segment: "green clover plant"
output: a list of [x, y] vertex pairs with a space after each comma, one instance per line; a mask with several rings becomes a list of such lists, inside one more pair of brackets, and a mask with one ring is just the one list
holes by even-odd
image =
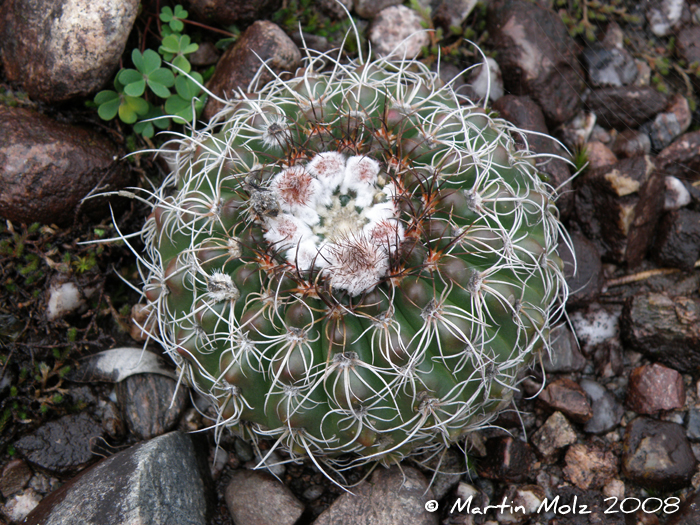
[[[111, 120], [118, 115], [123, 123], [133, 125], [134, 132], [146, 138], [154, 137], [155, 129], [167, 129], [172, 121], [177, 124], [192, 122], [204, 107], [205, 96], [201, 96], [203, 79], [202, 75], [192, 71], [192, 67], [187, 57], [198, 49], [198, 44], [191, 42], [190, 36], [181, 34], [188, 12], [178, 5], [173, 9], [167, 6], [163, 7], [160, 15], [162, 40], [157, 52], [151, 49], [146, 49], [142, 52], [135, 48], [130, 55], [134, 68], [122, 68], [115, 77], [113, 90], [105, 90], [98, 92], [93, 101], [98, 105], [98, 114], [104, 120]], [[169, 63], [166, 67], [162, 61]]]

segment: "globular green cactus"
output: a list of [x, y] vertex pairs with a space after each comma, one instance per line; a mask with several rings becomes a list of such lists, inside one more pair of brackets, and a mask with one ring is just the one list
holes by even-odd
[[485, 425], [509, 402], [520, 372], [547, 346], [550, 326], [561, 313], [567, 292], [556, 244], [563, 233], [550, 187], [539, 178], [532, 152], [516, 148], [512, 133], [520, 131], [459, 95], [418, 61], [383, 59], [345, 62], [309, 52], [305, 68], [290, 80], [275, 79], [258, 92], [231, 100], [205, 129], [180, 139], [173, 170], [163, 187], [152, 195], [153, 211], [144, 228], [146, 277], [144, 292], [151, 331], [173, 357], [188, 384], [213, 401], [218, 415], [215, 424], [270, 438], [294, 457], [310, 456], [317, 462], [397, 461], [416, 450], [436, 450]]

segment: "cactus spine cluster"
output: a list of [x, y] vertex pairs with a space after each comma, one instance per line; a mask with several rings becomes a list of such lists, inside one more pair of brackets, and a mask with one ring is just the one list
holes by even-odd
[[310, 456], [317, 462], [397, 461], [417, 450], [438, 450], [488, 423], [510, 400], [519, 374], [547, 345], [550, 327], [562, 311], [566, 288], [556, 247], [562, 232], [551, 189], [539, 178], [532, 153], [515, 145], [512, 126], [462, 97], [419, 61], [384, 59], [341, 62], [325, 54], [308, 52], [306, 67], [290, 80], [275, 79], [255, 94], [242, 94], [227, 105], [206, 128], [181, 138], [173, 172], [151, 198], [153, 210], [144, 228], [145, 298], [151, 332], [174, 358], [187, 383], [214, 402], [217, 427], [235, 427], [253, 437], [267, 437], [293, 457]]

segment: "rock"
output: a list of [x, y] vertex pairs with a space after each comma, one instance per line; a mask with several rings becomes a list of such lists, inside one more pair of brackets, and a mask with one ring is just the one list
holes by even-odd
[[64, 317], [74, 312], [83, 312], [87, 307], [86, 301], [92, 297], [97, 290], [94, 286], [82, 286], [78, 279], [73, 277], [74, 280], [69, 280], [70, 277], [64, 274], [57, 274], [52, 277], [49, 285], [46, 300], [46, 317], [48, 321], [52, 322]]
[[382, 57], [392, 56], [396, 59], [409, 58], [414, 58], [420, 53], [423, 46], [429, 45], [429, 36], [422, 26], [422, 19], [414, 10], [402, 5], [386, 7], [377, 14], [372, 23], [369, 33], [369, 39], [372, 45], [373, 52]]
[[674, 114], [681, 128], [681, 134], [686, 132], [692, 121], [692, 113], [687, 98], [679, 93], [677, 93], [670, 98], [665, 111]]
[[589, 352], [593, 347], [609, 341], [617, 336], [619, 332], [619, 314], [603, 308], [596, 304], [591, 304], [586, 311], [579, 310], [574, 312], [569, 316], [576, 336], [582, 345], [585, 352]]
[[23, 525], [106, 525], [158, 524], [207, 525], [207, 507], [211, 505], [213, 494], [213, 484], [208, 476], [205, 445], [196, 445], [192, 438], [176, 431], [134, 446], [105, 459], [81, 473], [45, 498], [27, 518]]
[[402, 3], [401, 0], [354, 0], [354, 7], [355, 13], [361, 17], [369, 19], [373, 19], [383, 10], [389, 7], [398, 5]]
[[122, 154], [111, 142], [94, 131], [58, 122], [48, 117], [26, 109], [0, 106], [0, 217], [19, 223], [70, 224], [79, 211], [100, 219], [110, 213], [106, 198], [91, 199], [81, 204], [81, 200], [91, 192], [104, 192], [121, 189], [129, 185], [132, 177], [128, 162], [121, 160]]
[[591, 138], [592, 133], [595, 127], [596, 117], [593, 113], [583, 111], [579, 111], [573, 119], [563, 124], [556, 130], [558, 138], [564, 143], [569, 150], [573, 150], [584, 147], [589, 140], [596, 140]]
[[626, 262], [632, 268], [641, 262], [652, 242], [655, 228], [662, 211], [664, 199], [664, 177], [655, 170], [655, 166], [650, 157], [641, 156], [629, 159], [624, 159], [613, 165], [586, 173], [577, 180], [578, 190], [575, 197], [575, 208], [578, 221], [585, 235], [593, 242], [600, 251], [603, 259], [620, 263]]
[[[693, 24], [681, 29], [676, 36], [676, 52], [679, 58], [690, 66], [700, 63], [700, 26]], [[700, 80], [691, 75], [691, 78], [696, 89], [700, 84]]]
[[353, 10], [353, 0], [316, 0], [315, 5], [322, 13], [331, 18], [338, 20], [343, 20], [347, 18], [346, 8], [348, 12]]
[[498, 523], [509, 524], [520, 524], [526, 522], [528, 518], [536, 514], [541, 505], [546, 498], [545, 490], [541, 487], [536, 485], [512, 486], [511, 484], [506, 490], [503, 495], [508, 506], [497, 512], [496, 517]]
[[102, 438], [102, 429], [86, 412], [74, 415], [68, 415], [43, 425], [34, 432], [23, 437], [14, 444], [17, 450], [30, 462], [44, 469], [61, 474], [73, 473], [84, 467], [94, 459], [91, 447], [94, 440]]
[[519, 128], [534, 133], [525, 133], [523, 137], [514, 136], [518, 148], [524, 148], [526, 138], [527, 146], [531, 151], [545, 155], [545, 159], [538, 159], [538, 168], [550, 177], [552, 186], [560, 189], [557, 204], [562, 216], [568, 216], [571, 212], [573, 204], [573, 195], [571, 191], [570, 172], [568, 165], [565, 161], [552, 156], [560, 155], [564, 153], [555, 140], [549, 137], [549, 133], [542, 110], [529, 96], [504, 95], [493, 104], [493, 109], [499, 112], [501, 116]]
[[569, 307], [573, 307], [587, 305], [596, 300], [602, 289], [605, 279], [600, 254], [595, 244], [578, 232], [572, 232], [570, 236], [576, 261], [570, 249], [562, 240], [559, 244], [559, 253], [564, 263], [564, 272], [570, 295], [567, 303]]
[[597, 115], [598, 121], [601, 125], [622, 130], [629, 128], [635, 129], [664, 109], [667, 102], [666, 96], [649, 86], [624, 86], [595, 89], [591, 91], [586, 101], [587, 108]]
[[619, 158], [630, 158], [651, 153], [651, 140], [648, 133], [638, 130], [628, 129], [619, 133], [616, 137], [612, 145], [612, 152]]
[[655, 363], [650, 365], [645, 365], [635, 368], [631, 373], [629, 379], [627, 398], [626, 402], [628, 407], [639, 414], [653, 415], [662, 410], [671, 410], [683, 407], [686, 399], [684, 382], [682, 376], [674, 370]]
[[585, 367], [586, 361], [580, 351], [575, 337], [573, 333], [564, 322], [551, 330], [551, 350], [544, 353], [543, 360], [543, 365], [546, 372], [551, 373], [567, 373], [581, 371]]
[[588, 75], [592, 85], [596, 87], [616, 86], [617, 87], [633, 83], [636, 78], [638, 73], [636, 65], [632, 56], [625, 50], [617, 47], [607, 48], [599, 44], [595, 44], [585, 49], [581, 55], [582, 61], [588, 72]]
[[[589, 490], [585, 491], [573, 486], [562, 485], [564, 486], [554, 488], [552, 496], [549, 500], [551, 510], [555, 499], [558, 495], [557, 508], [558, 512], [549, 514], [553, 517], [548, 520], [538, 520], [538, 523], [545, 523], [549, 525], [592, 525], [596, 524], [615, 525], [625, 525], [632, 522], [627, 522], [624, 514], [618, 511], [608, 511], [612, 502], [611, 500], [605, 500], [600, 491]], [[544, 515], [544, 509], [539, 513]], [[567, 510], [565, 515], [561, 510]], [[574, 508], [578, 511], [575, 515]]]
[[479, 476], [490, 479], [511, 483], [521, 483], [528, 478], [535, 460], [535, 456], [529, 444], [509, 436], [489, 438], [485, 443], [486, 455], [478, 461], [476, 466]]
[[614, 152], [604, 144], [598, 141], [591, 141], [585, 144], [588, 164], [588, 169], [593, 170], [614, 164], [618, 161], [618, 159]]
[[21, 522], [31, 511], [37, 507], [41, 500], [40, 497], [34, 490], [30, 489], [21, 493], [8, 498], [4, 506], [5, 512], [13, 522]]
[[432, 0], [430, 3], [432, 20], [435, 26], [448, 30], [456, 26], [461, 26], [477, 4], [478, 0]]
[[286, 469], [285, 462], [276, 451], [266, 452], [259, 451], [255, 453], [254, 461], [248, 466], [251, 468], [268, 470], [274, 477], [281, 478], [284, 476]]
[[678, 268], [684, 271], [692, 271], [695, 263], [700, 256], [700, 212], [685, 209], [681, 209], [666, 213], [662, 218], [658, 228], [653, 252], [655, 261], [661, 266]]
[[585, 391], [590, 400], [592, 409], [592, 417], [588, 420], [584, 426], [584, 431], [588, 433], [597, 434], [604, 434], [614, 429], [620, 422], [624, 414], [624, 409], [622, 405], [608, 389], [593, 380], [587, 379], [581, 379], [580, 384], [581, 388]]
[[97, 90], [109, 81], [117, 68], [140, 5], [138, 0], [127, 0], [123, 2], [113, 2], [106, 0], [59, 0], [47, 3], [40, 0], [6, 0], [0, 9], [0, 52], [8, 80], [21, 84], [31, 98], [49, 102], [59, 102], [78, 96], [86, 96]]
[[115, 440], [119, 441], [123, 439], [126, 432], [125, 425], [121, 417], [120, 412], [115, 403], [109, 400], [105, 401], [101, 399], [95, 413], [101, 423], [102, 427], [109, 437]]
[[498, 63], [492, 57], [486, 57], [485, 60], [489, 67], [484, 67], [484, 63], [480, 64], [470, 71], [469, 76], [469, 86], [473, 95], [473, 100], [483, 100], [488, 96], [489, 101], [495, 101], [503, 97], [504, 93], [502, 77]]
[[560, 412], [554, 412], [537, 431], [532, 437], [532, 442], [543, 456], [550, 457], [557, 453], [562, 448], [575, 442], [577, 438], [574, 430], [565, 416]]
[[363, 523], [375, 525], [392, 525], [402, 523], [414, 525], [438, 525], [439, 513], [430, 513], [425, 508], [425, 504], [434, 498], [425, 478], [418, 470], [408, 466], [402, 466], [401, 469], [394, 467], [387, 469], [380, 467], [374, 472], [371, 482], [363, 481], [352, 489], [354, 494], [344, 493], [325, 511], [314, 521], [314, 525], [326, 525]]
[[662, 112], [657, 114], [654, 120], [644, 125], [640, 128], [648, 132], [652, 147], [655, 151], [659, 151], [672, 143], [674, 139], [682, 133], [681, 127], [675, 114], [668, 112]]
[[444, 453], [433, 455], [425, 464], [429, 470], [436, 471], [431, 484], [431, 489], [436, 500], [440, 500], [448, 494], [459, 482], [466, 469], [464, 454], [456, 451], [452, 446], [444, 450]]
[[3, 469], [0, 478], [0, 492], [3, 497], [7, 498], [23, 490], [33, 475], [31, 468], [22, 460], [18, 459], [13, 459], [8, 462]]
[[195, 18], [216, 27], [223, 26], [228, 26], [236, 23], [245, 25], [269, 16], [281, 7], [282, 0], [186, 0], [187, 8], [191, 10]]
[[578, 50], [566, 27], [557, 14], [552, 11], [523, 0], [498, 0], [489, 3], [487, 15], [488, 44], [497, 54], [506, 90], [515, 95], [529, 95], [542, 109], [549, 125], [554, 127], [572, 118], [580, 107], [580, 95], [585, 88], [584, 77], [577, 58]]
[[682, 135], [670, 145], [665, 148], [657, 155], [656, 160], [657, 169], [665, 175], [676, 177], [681, 180], [687, 181], [691, 183], [700, 179], [700, 131], [694, 131]]
[[683, 23], [690, 20], [690, 12], [686, 4], [685, 0], [662, 0], [658, 2], [652, 2], [647, 9], [646, 16], [651, 30], [657, 37], [663, 37], [671, 34], [680, 27]]
[[567, 451], [565, 457], [566, 465], [563, 470], [564, 475], [576, 486], [582, 490], [595, 489], [600, 489], [618, 473], [618, 461], [613, 452], [598, 444], [572, 444]]
[[293, 525], [304, 511], [304, 505], [294, 496], [289, 488], [269, 474], [264, 472], [247, 470], [240, 470], [233, 473], [225, 493], [226, 503], [235, 523], [250, 525]]
[[644, 417], [637, 417], [626, 428], [623, 447], [622, 468], [624, 475], [633, 482], [650, 489], [671, 492], [688, 485], [696, 467], [696, 461], [682, 426], [675, 423], [659, 421]]
[[188, 60], [190, 61], [191, 65], [200, 67], [213, 65], [217, 63], [220, 58], [221, 54], [213, 42], [203, 41], [198, 44], [199, 46], [197, 50], [189, 55], [188, 56]]
[[700, 365], [700, 301], [686, 296], [670, 297], [664, 293], [637, 293], [624, 307], [621, 319], [622, 336], [631, 349], [645, 354], [651, 359], [682, 372], [694, 372]]
[[[250, 26], [231, 47], [227, 49], [218, 63], [215, 72], [206, 86], [215, 95], [222, 98], [232, 100], [239, 90], [248, 91], [249, 87], [254, 91], [263, 86], [273, 78], [271, 71], [275, 73], [294, 72], [301, 63], [301, 51], [280, 27], [268, 21], [257, 21]], [[224, 106], [210, 96], [202, 117], [207, 121]], [[250, 85], [254, 78], [258, 78], [254, 86]], [[262, 67], [262, 73], [258, 74]]]
[[542, 402], [547, 405], [550, 409], [559, 411], [572, 420], [579, 423], [584, 423], [592, 417], [592, 410], [585, 392], [577, 383], [567, 378], [560, 378], [553, 382], [550, 382], [538, 398]]
[[147, 440], [162, 434], [174, 427], [177, 423], [187, 400], [187, 391], [181, 387], [176, 391], [177, 383], [172, 379], [156, 374], [138, 374], [129, 377], [117, 384], [117, 394], [124, 418], [130, 430], [138, 439]]
[[671, 176], [665, 176], [665, 184], [666, 190], [664, 204], [664, 210], [666, 211], [677, 210], [690, 204], [692, 200], [690, 193], [683, 183], [678, 178]]
[[687, 429], [686, 434], [689, 440], [696, 442], [700, 442], [700, 410], [696, 407], [697, 408], [692, 408], [688, 411], [687, 422]]
[[[669, 512], [671, 515], [665, 525], [695, 525], [700, 522], [700, 491], [695, 491], [688, 496], [680, 507], [677, 512]], [[668, 511], [675, 510], [675, 507], [670, 507]]]

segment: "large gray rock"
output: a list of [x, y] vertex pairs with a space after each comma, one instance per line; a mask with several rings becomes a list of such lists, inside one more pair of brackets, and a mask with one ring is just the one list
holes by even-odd
[[110, 0], [55, 0], [48, 2], [41, 0], [8, 0], [0, 4], [0, 51], [8, 80], [21, 84], [31, 98], [47, 101], [62, 101], [77, 96], [85, 96], [95, 91], [108, 82], [117, 67], [136, 16], [139, 4], [139, 0], [127, 0], [115, 2]]
[[191, 437], [178, 432], [173, 432], [135, 446], [101, 461], [47, 496], [41, 503], [24, 521], [24, 525], [192, 525], [207, 525], [208, 504], [212, 501], [211, 483], [206, 462], [206, 452], [200, 450]]
[[405, 466], [400, 469], [396, 466], [389, 469], [378, 468], [373, 475], [371, 482], [363, 482], [352, 488], [353, 494], [347, 493], [338, 498], [328, 509], [319, 516], [313, 525], [335, 525], [339, 524], [366, 525], [393, 525], [400, 524], [423, 525], [438, 525], [438, 513], [430, 513], [425, 508], [425, 504], [433, 499], [433, 495], [424, 476], [414, 468]]

